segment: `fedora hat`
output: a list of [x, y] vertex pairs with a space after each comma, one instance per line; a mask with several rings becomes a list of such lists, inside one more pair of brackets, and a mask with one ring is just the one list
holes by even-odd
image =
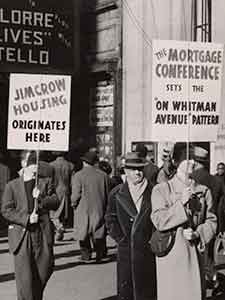
[[148, 163], [145, 158], [141, 157], [140, 157], [138, 152], [128, 152], [125, 156], [125, 163], [124, 167], [127, 168], [136, 168], [134, 167], [140, 168], [146, 166]]
[[98, 158], [96, 152], [92, 151], [89, 151], [85, 153], [81, 158], [81, 160], [91, 165], [94, 165], [98, 160]]
[[207, 150], [201, 147], [197, 146], [194, 147], [193, 155], [193, 159], [196, 161], [201, 163], [208, 162], [209, 160], [208, 154], [209, 154]]

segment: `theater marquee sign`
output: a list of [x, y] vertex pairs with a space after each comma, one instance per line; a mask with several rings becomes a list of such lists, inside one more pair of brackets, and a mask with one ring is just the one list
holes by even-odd
[[7, 0], [8, 4], [0, 5], [0, 56], [1, 70], [8, 72], [31, 70], [49, 71], [54, 72], [64, 71], [68, 72], [72, 71], [73, 60], [72, 55], [72, 24], [73, 18], [72, 14], [73, 10], [58, 5], [54, 5], [54, 1], [42, 1], [41, 5], [35, 1], [21, 0], [13, 6], [9, 4], [13, 0]]

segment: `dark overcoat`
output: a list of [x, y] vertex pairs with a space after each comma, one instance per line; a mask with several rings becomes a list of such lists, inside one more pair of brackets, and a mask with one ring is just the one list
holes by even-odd
[[106, 225], [108, 230], [108, 234], [116, 241], [118, 246], [117, 269], [117, 275], [118, 297], [119, 300], [148, 300], [155, 299], [156, 295], [156, 281], [155, 258], [150, 249], [149, 241], [152, 235], [153, 227], [150, 217], [151, 211], [151, 192], [152, 188], [149, 183], [143, 195], [143, 199], [140, 212], [138, 213], [130, 194], [127, 182], [126, 183], [113, 188], [109, 196], [109, 200], [106, 215]]
[[60, 199], [60, 204], [59, 208], [55, 211], [51, 212], [52, 219], [53, 218], [57, 218], [62, 217], [62, 220], [68, 219], [70, 206], [70, 198], [71, 188], [70, 190], [71, 178], [72, 172], [74, 167], [73, 164], [62, 157], [58, 157], [53, 161], [49, 164], [54, 168], [54, 175], [56, 191], [59, 201]]
[[53, 183], [53, 177], [49, 177], [45, 170], [44, 173], [44, 177], [39, 178], [38, 185], [40, 192], [38, 199], [39, 205], [39, 223], [34, 225], [37, 233], [40, 237], [39, 239], [40, 243], [34, 247], [36, 247], [35, 253], [38, 255], [35, 257], [38, 276], [40, 297], [35, 296], [32, 284], [34, 271], [30, 256], [32, 252], [31, 239], [31, 230], [33, 233], [33, 230], [29, 223], [29, 218], [30, 216], [28, 198], [26, 192], [24, 184], [23, 177], [16, 178], [8, 183], [3, 194], [1, 206], [1, 212], [3, 216], [9, 223], [8, 230], [9, 249], [14, 256], [16, 281], [17, 285], [18, 299], [42, 299], [42, 293], [45, 286], [53, 271], [54, 263], [53, 249], [54, 237], [53, 227], [49, 215], [49, 210], [57, 209], [59, 205], [59, 201], [56, 195]]
[[93, 166], [84, 166], [83, 169], [77, 172], [72, 175], [71, 183], [72, 191], [71, 198], [71, 202], [72, 206], [76, 209], [75, 212], [79, 240], [85, 240], [90, 233], [94, 239], [101, 239], [105, 237], [105, 221], [104, 219], [108, 194], [108, 187], [109, 183], [107, 174]]

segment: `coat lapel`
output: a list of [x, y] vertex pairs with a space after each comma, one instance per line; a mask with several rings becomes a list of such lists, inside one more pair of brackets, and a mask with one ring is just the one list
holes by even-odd
[[21, 197], [21, 201], [24, 203], [24, 208], [25, 206], [27, 210], [28, 208], [28, 202], [26, 193], [24, 185], [24, 182], [22, 176], [21, 176], [18, 181], [18, 196]]
[[117, 199], [120, 204], [127, 213], [129, 215], [134, 218], [136, 217], [137, 213], [138, 213], [134, 203], [131, 197], [131, 194], [130, 194], [127, 182], [121, 187], [121, 188], [116, 196]]
[[137, 214], [133, 227], [134, 225], [133, 232], [134, 232], [140, 223], [141, 223], [142, 219], [145, 215], [151, 208], [151, 198], [150, 200], [151, 194], [151, 190], [149, 186], [150, 185], [148, 185], [145, 190], [143, 196], [142, 204], [141, 205], [141, 209], [138, 215]]

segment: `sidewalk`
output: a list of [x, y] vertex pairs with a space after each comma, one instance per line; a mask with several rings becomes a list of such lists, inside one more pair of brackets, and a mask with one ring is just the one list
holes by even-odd
[[[55, 258], [55, 270], [47, 285], [44, 296], [44, 300], [116, 300], [116, 250], [114, 242], [110, 239], [108, 239], [107, 243], [109, 251], [107, 260], [100, 264], [96, 264], [94, 260], [89, 263], [91, 264], [84, 264], [79, 261], [80, 253], [78, 245], [78, 242], [71, 240], [73, 236], [72, 230], [67, 230], [64, 240], [56, 243], [54, 248]], [[7, 237], [0, 233], [0, 300], [16, 300], [16, 290], [14, 278], [13, 263], [12, 257], [8, 251], [8, 241]], [[224, 295], [212, 298], [209, 289], [207, 295], [207, 300], [225, 300]], [[225, 275], [225, 266], [219, 266], [219, 272]]]
[[[44, 300], [116, 300], [116, 266], [115, 259], [116, 251], [115, 244], [109, 239], [107, 244], [109, 249], [108, 258], [104, 263], [96, 264], [94, 260], [89, 264], [84, 264], [79, 261], [80, 252], [76, 241], [70, 241], [73, 235], [72, 230], [67, 230], [64, 240], [56, 243], [54, 248], [55, 256], [55, 270], [47, 285], [44, 296]], [[0, 235], [0, 300], [16, 300], [16, 290], [14, 278], [12, 257], [8, 252], [8, 241], [6, 237]]]

